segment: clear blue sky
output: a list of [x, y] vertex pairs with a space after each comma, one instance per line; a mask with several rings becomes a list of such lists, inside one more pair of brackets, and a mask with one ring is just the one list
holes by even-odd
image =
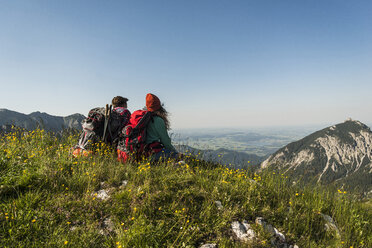
[[121, 95], [129, 98], [129, 109], [133, 111], [144, 106], [146, 93], [151, 92], [159, 96], [171, 114], [171, 120], [173, 128], [194, 127], [238, 127], [338, 123], [349, 117], [372, 124], [372, 1], [328, 0], [282, 0], [209, 1], [205, 0], [133, 1], [98, 1], [0, 0], [0, 107], [26, 113], [40, 111], [63, 116], [78, 112], [84, 114], [91, 108], [109, 103], [112, 97]]

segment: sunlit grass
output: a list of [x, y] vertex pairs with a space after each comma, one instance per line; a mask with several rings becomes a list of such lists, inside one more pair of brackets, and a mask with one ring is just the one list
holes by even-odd
[[[26, 132], [20, 130], [1, 137], [0, 144], [0, 230], [1, 246], [8, 247], [186, 247], [198, 247], [203, 243], [216, 243], [221, 247], [270, 247], [270, 236], [259, 227], [253, 224], [256, 217], [263, 217], [287, 236], [287, 242], [304, 247], [372, 247], [372, 233], [370, 225], [371, 213], [367, 204], [361, 205], [350, 198], [348, 194], [340, 189], [333, 192], [318, 188], [297, 189], [290, 186], [285, 176], [272, 172], [253, 174], [247, 170], [235, 170], [204, 161], [196, 155], [185, 155], [186, 164], [178, 164], [171, 160], [155, 165], [144, 159], [138, 163], [122, 164], [116, 161], [115, 153], [107, 146], [100, 144], [95, 148], [95, 155], [75, 158], [71, 154], [71, 148], [79, 138], [75, 135], [66, 135], [59, 139], [41, 130]], [[258, 234], [257, 240], [250, 244], [243, 244], [231, 238], [231, 221], [244, 219], [251, 223]], [[334, 219], [341, 233], [340, 238], [336, 233], [323, 231], [325, 222], [320, 214], [327, 214]], [[110, 196], [108, 200], [100, 200], [96, 191], [106, 188]], [[221, 201], [223, 208], [219, 209], [216, 205], [215, 201]], [[112, 223], [111, 230], [107, 230], [107, 219]], [[128, 183], [122, 184], [125, 179]]]

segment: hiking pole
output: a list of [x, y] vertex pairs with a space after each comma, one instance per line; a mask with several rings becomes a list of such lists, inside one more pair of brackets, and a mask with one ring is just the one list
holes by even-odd
[[[108, 118], [108, 123], [111, 122], [112, 107], [111, 103], [109, 107]], [[107, 129], [110, 136], [110, 140], [109, 141], [111, 144], [112, 140], [113, 137], [112, 136], [110, 124], [106, 125], [108, 126]]]
[[109, 109], [108, 104], [106, 104], [105, 111], [105, 117], [104, 130], [103, 134], [102, 141], [105, 142], [105, 138], [108, 122], [108, 115], [109, 115], [108, 113]]

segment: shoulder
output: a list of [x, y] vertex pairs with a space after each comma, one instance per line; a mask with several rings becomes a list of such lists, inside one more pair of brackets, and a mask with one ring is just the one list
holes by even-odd
[[159, 125], [165, 125], [165, 123], [163, 119], [161, 117], [157, 116], [153, 116], [153, 120], [154, 124]]
[[130, 112], [127, 108], [121, 107], [118, 107], [114, 108], [114, 111], [119, 114], [122, 115], [126, 115], [130, 114]]

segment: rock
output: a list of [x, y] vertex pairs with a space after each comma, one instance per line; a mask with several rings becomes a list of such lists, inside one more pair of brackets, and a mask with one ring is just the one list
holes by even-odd
[[103, 189], [101, 190], [100, 190], [96, 192], [95, 192], [92, 194], [98, 198], [98, 199], [105, 200], [109, 199], [110, 197], [107, 190]]
[[251, 227], [246, 220], [243, 220], [242, 224], [245, 228], [247, 231], [248, 236], [252, 238], [249, 239], [253, 239], [256, 235], [254, 231]]
[[103, 223], [105, 228], [106, 229], [110, 232], [112, 232], [114, 228], [114, 225], [110, 218], [106, 218]]
[[333, 219], [329, 215], [321, 214], [321, 215], [326, 222], [325, 227], [326, 231], [334, 231], [339, 239], [341, 236], [340, 232], [336, 224]]
[[253, 240], [256, 236], [255, 232], [254, 231], [250, 226], [246, 220], [244, 220], [243, 223], [238, 222], [240, 221], [235, 221], [231, 224], [232, 230], [239, 240], [244, 241], [249, 241]]
[[113, 232], [114, 228], [114, 225], [110, 218], [106, 218], [106, 220], [105, 218], [102, 224], [102, 229], [100, 229], [99, 233], [102, 235], [107, 235], [112, 232]]
[[270, 233], [271, 235], [275, 236], [276, 234], [276, 232], [273, 226], [269, 224], [265, 221], [264, 220], [262, 217], [258, 217], [257, 219], [256, 217], [255, 223], [262, 226], [265, 231]]
[[285, 241], [285, 235], [280, 232], [274, 227], [270, 224], [267, 223], [262, 217], [258, 217], [257, 219], [256, 217], [255, 223], [262, 226], [264, 230], [272, 235], [271, 241], [271, 245], [274, 247], [286, 248], [289, 246]]
[[285, 242], [285, 238], [284, 234], [283, 234], [280, 232], [275, 228], [274, 227], [275, 234], [280, 240], [281, 242]]
[[120, 186], [120, 188], [123, 188], [127, 186], [128, 182], [127, 180], [123, 180]]
[[100, 185], [101, 188], [104, 189], [108, 187], [107, 183], [105, 182], [101, 182]]
[[222, 210], [223, 208], [221, 201], [215, 201], [215, 203], [217, 207], [218, 210]]
[[205, 244], [199, 247], [200, 248], [217, 248], [217, 244]]

